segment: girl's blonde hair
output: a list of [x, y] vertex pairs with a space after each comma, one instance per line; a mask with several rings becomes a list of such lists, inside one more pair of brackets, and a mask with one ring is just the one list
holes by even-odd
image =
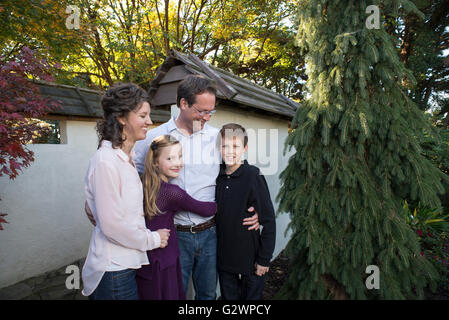
[[144, 210], [146, 215], [150, 219], [161, 213], [156, 204], [157, 197], [159, 193], [161, 182], [160, 174], [162, 174], [157, 165], [159, 157], [163, 148], [179, 144], [178, 140], [170, 135], [163, 135], [155, 138], [151, 144], [146, 155], [144, 172], [142, 176], [142, 180], [144, 192]]

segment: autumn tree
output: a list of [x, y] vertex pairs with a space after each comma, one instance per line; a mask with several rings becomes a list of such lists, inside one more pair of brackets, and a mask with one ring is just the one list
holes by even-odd
[[[291, 97], [300, 98], [302, 89], [296, 78], [304, 76], [301, 58], [293, 48], [295, 29], [292, 19], [294, 15], [294, 1], [272, 0], [166, 0], [162, 1], [144, 0], [108, 0], [18, 1], [6, 0], [0, 6], [0, 15], [7, 27], [0, 32], [0, 39], [6, 42], [2, 49], [5, 55], [16, 52], [24, 45], [38, 50], [42, 57], [54, 59], [63, 65], [55, 76], [57, 82], [100, 89], [117, 81], [131, 81], [146, 87], [154, 77], [157, 67], [161, 65], [170, 49], [192, 53], [214, 65], [242, 76]], [[79, 30], [67, 29], [65, 23], [68, 16], [65, 10], [69, 4], [80, 9], [80, 26]]]
[[[0, 58], [0, 177], [6, 175], [12, 180], [20, 173], [21, 169], [27, 167], [34, 161], [33, 152], [27, 148], [27, 144], [32, 143], [41, 136], [47, 134], [47, 128], [41, 126], [38, 119], [45, 115], [48, 111], [58, 107], [57, 102], [52, 102], [45, 98], [40, 98], [38, 87], [31, 82], [32, 79], [50, 81], [54, 80], [48, 72], [54, 68], [46, 61], [35, 57], [33, 51], [27, 47], [23, 47], [14, 60], [5, 61]], [[5, 221], [0, 214], [0, 229], [2, 229], [1, 223]]]
[[69, 15], [66, 12], [67, 6], [72, 2], [68, 0], [53, 1], [27, 0], [28, 1], [3, 0], [0, 4], [0, 18], [2, 22], [2, 27], [0, 30], [0, 55], [5, 62], [15, 58], [25, 46], [33, 50], [35, 57], [44, 59], [50, 62], [59, 61], [64, 61], [71, 62], [70, 56], [84, 40], [76, 30], [71, 30], [66, 27], [66, 20]]
[[293, 99], [301, 100], [303, 96], [303, 85], [306, 79], [304, 61], [304, 53], [296, 49], [295, 40], [297, 27], [296, 18], [297, 7], [294, 1], [276, 1], [251, 1], [252, 9], [258, 17], [257, 24], [249, 24], [246, 31], [248, 35], [247, 39], [230, 41], [223, 45], [220, 54], [213, 56], [212, 63], [239, 76], [251, 80], [260, 85]]
[[[182, 52], [190, 52], [211, 63], [227, 70], [236, 71], [232, 65], [220, 64], [220, 61], [232, 59], [236, 62], [240, 60], [242, 64], [252, 58], [252, 65], [259, 64], [258, 73], [255, 69], [236, 73], [253, 77], [269, 67], [273, 72], [264, 76], [265, 84], [269, 83], [269, 78], [282, 68], [294, 70], [286, 58], [289, 51], [284, 49], [292, 43], [293, 31], [284, 27], [287, 20], [293, 13], [292, 7], [279, 0], [269, 2], [265, 1], [203, 0], [149, 1], [145, 0], [129, 1], [78, 1], [83, 13], [81, 27], [85, 33], [89, 35], [89, 40], [82, 47], [90, 59], [82, 68], [88, 68], [109, 84], [118, 78], [136, 82], [144, 86], [152, 80], [158, 67], [172, 48]], [[269, 60], [270, 64], [262, 65], [264, 60]], [[285, 80], [283, 87], [289, 85]], [[289, 72], [283, 71], [284, 77]], [[275, 65], [282, 66], [276, 69]]]

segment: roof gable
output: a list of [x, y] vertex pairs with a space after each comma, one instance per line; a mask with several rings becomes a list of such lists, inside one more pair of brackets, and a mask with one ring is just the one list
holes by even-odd
[[224, 100], [228, 100], [243, 106], [253, 108], [280, 115], [292, 118], [299, 107], [299, 104], [280, 94], [274, 92], [254, 83], [208, 64], [192, 54], [188, 55], [172, 50], [170, 54], [159, 68], [155, 79], [151, 82], [149, 91], [152, 105], [167, 105], [176, 103], [176, 89], [179, 82], [189, 74], [199, 74], [215, 81], [217, 88], [217, 97]]

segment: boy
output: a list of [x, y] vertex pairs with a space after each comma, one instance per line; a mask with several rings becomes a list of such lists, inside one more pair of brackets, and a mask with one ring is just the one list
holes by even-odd
[[[240, 125], [231, 123], [223, 126], [220, 132], [218, 141], [221, 142], [221, 153], [223, 161], [216, 182], [216, 199], [218, 210], [216, 215], [217, 235], [218, 243], [217, 264], [221, 293], [223, 300], [258, 300], [262, 299], [265, 274], [269, 269], [269, 264], [274, 250], [276, 230], [274, 211], [266, 181], [257, 167], [248, 164], [246, 160], [242, 163], [241, 158], [248, 148], [248, 139], [245, 129]], [[259, 215], [259, 221], [263, 228], [262, 232], [255, 230], [249, 231], [241, 224], [241, 220], [251, 215], [247, 210], [248, 206], [254, 206]]]

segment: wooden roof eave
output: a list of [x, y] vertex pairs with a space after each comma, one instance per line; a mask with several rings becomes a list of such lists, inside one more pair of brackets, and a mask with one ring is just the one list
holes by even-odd
[[[254, 92], [259, 94], [263, 97], [268, 97], [272, 100], [283, 106], [288, 108], [296, 112], [296, 111], [299, 106], [294, 103], [284, 96], [271, 91], [257, 84], [236, 76], [229, 72], [215, 67], [211, 65], [207, 66], [214, 71], [220, 78], [238, 90], [241, 88], [243, 88], [250, 92]], [[206, 75], [209, 75], [205, 73], [201, 65], [198, 65], [189, 60], [183, 55], [181, 53], [175, 52], [175, 57], [183, 62], [191, 72], [201, 72]], [[188, 57], [194, 56], [193, 54]], [[201, 63], [205, 64], [204, 62]]]
[[[278, 113], [292, 118], [296, 112], [290, 109], [292, 108], [285, 108], [284, 105], [279, 105], [279, 102], [266, 99], [261, 96], [252, 95], [251, 93], [246, 90], [242, 90], [235, 96], [229, 100], [237, 102], [241, 104], [246, 104], [253, 107], [277, 114]], [[227, 99], [227, 97], [218, 89], [217, 96], [223, 99]], [[201, 71], [189, 69], [193, 72], [205, 75]]]
[[[214, 80], [217, 84], [217, 98], [233, 101], [239, 104], [253, 107], [273, 114], [277, 114], [290, 119], [293, 118], [299, 105], [285, 97], [261, 86], [244, 79], [235, 76], [228, 72], [206, 64], [202, 61], [198, 62], [194, 55], [187, 56], [176, 51], [172, 50], [163, 63], [158, 69], [155, 79], [151, 82], [149, 91], [152, 98], [156, 93], [161, 81], [172, 67], [178, 65], [183, 65], [188, 72], [195, 74], [200, 74]], [[174, 78], [172, 82], [180, 81]], [[230, 87], [234, 91], [229, 91]], [[166, 86], [169, 82], [163, 84]]]

